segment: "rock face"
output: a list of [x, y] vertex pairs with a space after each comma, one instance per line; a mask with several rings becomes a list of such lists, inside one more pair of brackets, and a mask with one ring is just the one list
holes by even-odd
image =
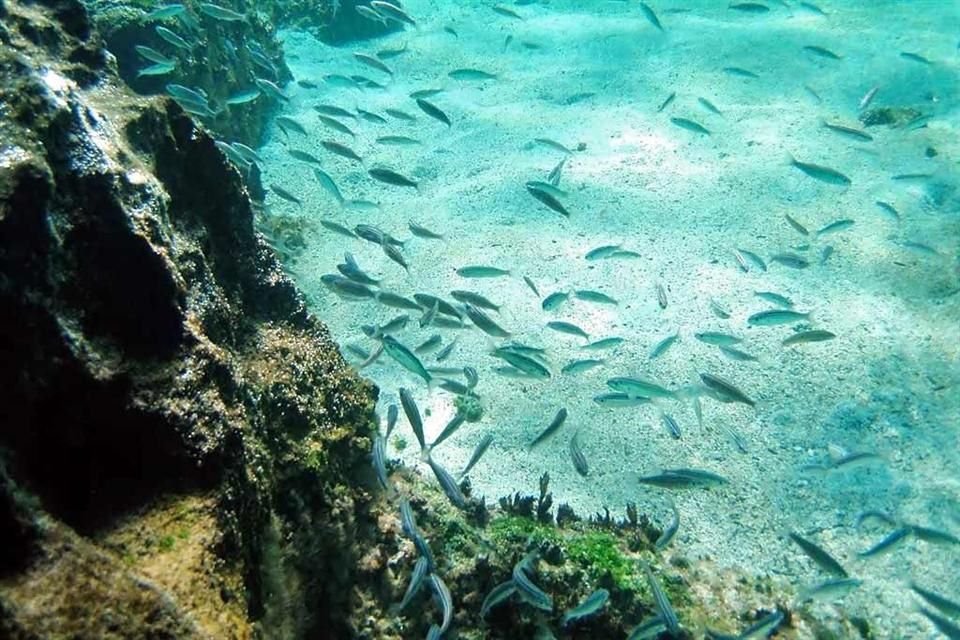
[[0, 637], [31, 638], [62, 634], [99, 638], [278, 637], [347, 637], [356, 557], [370, 525], [365, 481], [375, 391], [347, 368], [325, 328], [308, 314], [299, 295], [253, 227], [253, 215], [240, 178], [207, 136], [171, 101], [137, 97], [122, 86], [83, 6], [76, 0], [0, 3], [0, 434]]

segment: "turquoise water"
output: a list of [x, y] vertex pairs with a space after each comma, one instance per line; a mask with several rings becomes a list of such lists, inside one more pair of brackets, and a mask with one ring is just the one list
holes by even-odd
[[[785, 578], [799, 590], [826, 577], [787, 535], [793, 531], [829, 550], [863, 585], [843, 597], [814, 602], [818, 615], [866, 616], [879, 637], [937, 638], [909, 587], [911, 580], [950, 595], [959, 593], [958, 545], [912, 534], [884, 555], [860, 555], [901, 525], [960, 534], [959, 450], [960, 312], [958, 137], [958, 4], [947, 2], [818, 3], [768, 2], [762, 14], [714, 2], [650, 3], [663, 29], [657, 29], [636, 2], [510, 4], [514, 18], [483, 4], [408, 1], [404, 7], [417, 24], [391, 36], [334, 49], [301, 32], [281, 34], [294, 78], [316, 83], [315, 90], [291, 84], [282, 113], [306, 126], [307, 136], [275, 130], [262, 150], [264, 181], [298, 196], [302, 207], [268, 192], [268, 216], [294, 216], [310, 223], [305, 250], [287, 265], [352, 362], [379, 345], [360, 330], [406, 313], [411, 321], [391, 335], [412, 350], [437, 333], [454, 350], [439, 364], [434, 351], [417, 356], [426, 367], [475, 368], [482, 419], [466, 424], [432, 454], [450, 470], [461, 470], [481, 439], [492, 434], [494, 444], [469, 475], [474, 493], [494, 499], [518, 490], [534, 492], [540, 474], [549, 471], [555, 496], [585, 514], [634, 502], [662, 525], [670, 519], [673, 496], [682, 526], [666, 554], [707, 560], [718, 572]], [[417, 326], [426, 309], [404, 310], [338, 295], [322, 283], [347, 253], [386, 290], [409, 298], [420, 292], [451, 299], [450, 290], [476, 291], [501, 307], [487, 313], [511, 338], [492, 337], [466, 322], [463, 328]], [[409, 389], [424, 416], [426, 439], [430, 442], [457, 412], [457, 395], [425, 381], [385, 354], [361, 371], [382, 389], [378, 409], [384, 421], [401, 388]], [[730, 481], [719, 489], [670, 492], [637, 479], [682, 466], [710, 470]], [[647, 379], [669, 390], [666, 396], [615, 408], [595, 402], [615, 376]], [[373, 242], [343, 237], [318, 221], [374, 225], [401, 240], [405, 270]], [[510, 341], [540, 348], [550, 377], [522, 375], [490, 352]], [[386, 452], [433, 479], [402, 410]], [[317, 103], [379, 114], [386, 122], [340, 117], [356, 137], [332, 130], [317, 119]], [[565, 159], [554, 196], [568, 216], [541, 202], [524, 185], [547, 177]], [[315, 155], [348, 202], [340, 204], [317, 180], [310, 164], [291, 157], [290, 148]], [[801, 315], [767, 324], [754, 314], [783, 307], [756, 292], [784, 295]], [[617, 305], [572, 296], [552, 311], [542, 308], [548, 294], [601, 291]], [[702, 372], [721, 377], [746, 394], [753, 406], [703, 384]], [[448, 115], [450, 126], [427, 114], [409, 94], [426, 88], [443, 90], [425, 99]], [[367, 172], [382, 165], [418, 183], [417, 189], [386, 184]], [[393, 75], [364, 64], [353, 55], [403, 48], [403, 53], [383, 59]], [[557, 432], [531, 450], [528, 446], [563, 407], [569, 415]], [[474, 279], [456, 273], [468, 264], [498, 267], [509, 275]], [[585, 478], [575, 468], [568, 449], [575, 433], [590, 468]], [[737, 337], [727, 352], [697, 337], [707, 331]], [[371, 77], [383, 88], [351, 88], [331, 75]], [[552, 321], [571, 322], [590, 336], [585, 339], [549, 328]], [[348, 145], [362, 160], [331, 153], [324, 139]], [[587, 342], [612, 337], [624, 339], [611, 349], [585, 350]], [[579, 373], [561, 369], [582, 358], [603, 361]], [[482, 69], [488, 79], [451, 78], [456, 69]], [[444, 236], [427, 240], [410, 233], [410, 221]], [[623, 253], [587, 260], [590, 250], [614, 245]], [[654, 359], [651, 350], [672, 334], [678, 338]], [[418, 143], [384, 145], [383, 136], [404, 136]], [[675, 439], [664, 424], [672, 416], [682, 435]], [[888, 515], [892, 522], [860, 516], [873, 510]], [[432, 374], [466, 383], [457, 372]]]

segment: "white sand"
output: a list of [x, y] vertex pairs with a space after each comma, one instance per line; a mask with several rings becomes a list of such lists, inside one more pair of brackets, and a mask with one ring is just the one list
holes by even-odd
[[[767, 16], [740, 15], [715, 3], [677, 3], [694, 9], [674, 15], [656, 2], [666, 33], [654, 31], [634, 3], [555, 3], [519, 7], [523, 22], [499, 16], [486, 6], [407, 1], [420, 28], [350, 49], [332, 49], [300, 33], [285, 33], [289, 63], [297, 79], [320, 81], [326, 73], [361, 74], [389, 84], [387, 91], [288, 87], [295, 99], [284, 111], [309, 126], [310, 138], [294, 135], [289, 145], [321, 157], [347, 197], [378, 201], [379, 211], [342, 211], [314, 180], [309, 166], [291, 160], [279, 134], [264, 148], [266, 183], [277, 183], [305, 199], [304, 216], [347, 224], [370, 223], [406, 240], [408, 219], [445, 234], [444, 241], [412, 239], [403, 250], [412, 267], [408, 276], [371, 243], [321, 231], [291, 269], [340, 342], [374, 346], [359, 331], [360, 324], [385, 322], [402, 311], [339, 299], [319, 284], [348, 250], [391, 291], [406, 295], [472, 289], [505, 306], [497, 320], [524, 343], [547, 347], [556, 374], [547, 382], [511, 379], [494, 374], [489, 339], [477, 330], [442, 331], [445, 343], [456, 334], [459, 345], [444, 366], [476, 366], [486, 415], [439, 447], [435, 457], [452, 471], [461, 469], [484, 433], [492, 432], [497, 441], [471, 475], [475, 492], [493, 499], [516, 490], [534, 493], [540, 473], [549, 471], [553, 495], [584, 515], [633, 500], [664, 523], [670, 514], [662, 490], [637, 485], [636, 476], [680, 466], [711, 468], [731, 479], [726, 489], [676, 493], [683, 524], [671, 551], [757, 574], [784, 574], [803, 586], [824, 577], [784, 534], [799, 530], [832, 551], [865, 585], [842, 602], [847, 614], [867, 616], [879, 637], [934, 637], [905, 584], [912, 580], [958, 597], [957, 550], [912, 539], [888, 555], [862, 561], [855, 556], [887, 533], [884, 527], [854, 529], [856, 513], [880, 508], [907, 521], [959, 532], [960, 301], [958, 280], [957, 103], [959, 9], [946, 2], [885, 3], [865, 9], [822, 3], [830, 18], [776, 5]], [[661, 403], [683, 428], [682, 440], [669, 438], [656, 407], [605, 410], [591, 401], [616, 374], [646, 376], [672, 387], [691, 384], [700, 370], [717, 373], [735, 382], [758, 402], [755, 409], [704, 399], [704, 431], [699, 430], [689, 401]], [[874, 142], [855, 142], [822, 128], [821, 118], [857, 126], [857, 102], [871, 86], [881, 86], [874, 105], [914, 105], [937, 114], [927, 128], [911, 131], [873, 127]], [[414, 389], [431, 439], [453, 414], [453, 395], [427, 387], [385, 356], [363, 372], [381, 387], [381, 416], [401, 385]], [[771, 306], [753, 295], [754, 290], [779, 291], [814, 316], [811, 325], [839, 335], [830, 342], [783, 348], [791, 327], [747, 327], [746, 317]], [[537, 136], [587, 148], [570, 157], [561, 182], [572, 217], [564, 219], [526, 194], [523, 182], [544, 177], [563, 155], [531, 141]], [[359, 133], [356, 142], [322, 127], [311, 107], [318, 102], [383, 113], [390, 106], [418, 116], [416, 124], [346, 122]], [[381, 163], [421, 182], [420, 192], [378, 184], [358, 165], [323, 151], [323, 137], [350, 144], [370, 167]], [[882, 455], [886, 462], [822, 477], [802, 472], [801, 466], [826, 459], [828, 443]], [[768, 257], [808, 241], [811, 268], [797, 271], [769, 261], [768, 272], [740, 272], [730, 250], [737, 246]], [[531, 276], [544, 296], [556, 290], [598, 289], [622, 301], [614, 308], [574, 300], [547, 314], [519, 276]], [[618, 335], [629, 341], [603, 356], [579, 350], [582, 340], [543, 328], [548, 319], [569, 319], [597, 338]], [[692, 335], [705, 329], [735, 333], [761, 362], [732, 362]], [[854, 183], [846, 189], [818, 182], [787, 164], [789, 156], [842, 170]], [[410, 51], [389, 61], [394, 79], [354, 61], [352, 51], [372, 52], [406, 42]], [[455, 121], [450, 129], [422, 114], [408, 93], [433, 86], [447, 91], [431, 99]], [[806, 241], [785, 223], [785, 212], [814, 230], [838, 218], [854, 219], [853, 229]], [[641, 259], [586, 262], [585, 252], [611, 242], [643, 254]], [[530, 453], [525, 447], [563, 405], [571, 414], [560, 433]], [[472, 263], [513, 269], [513, 278], [465, 280], [453, 270]], [[575, 429], [592, 468], [588, 479], [576, 475], [566, 448]], [[576, 376], [558, 374], [561, 366], [579, 357], [606, 357], [606, 365]], [[499, 73], [496, 82], [456, 82], [446, 72], [464, 66]], [[373, 139], [388, 134], [414, 136], [425, 143], [417, 147], [378, 147]], [[655, 362], [646, 357], [654, 344], [679, 328], [681, 340]], [[437, 331], [411, 325], [396, 336], [412, 348]], [[673, 126], [669, 117], [692, 118], [713, 131], [709, 138]], [[744, 436], [750, 451], [742, 455], [718, 427], [722, 422]], [[844, 56], [840, 62], [802, 52], [804, 45], [822, 45]], [[941, 253], [928, 257], [897, 245], [905, 239], [928, 244]], [[721, 72], [726, 65], [750, 68], [761, 78], [744, 80]], [[711, 296], [733, 311], [730, 320], [719, 320], [709, 308]], [[901, 50], [920, 52], [936, 63], [928, 67], [899, 57]], [[935, 173], [931, 181], [891, 181], [895, 173]], [[873, 202], [895, 203], [903, 221], [892, 222]], [[658, 282], [668, 290], [669, 307], [661, 311], [653, 291]], [[297, 208], [271, 196], [272, 211], [297, 215]], [[711, 100], [724, 114], [713, 115], [696, 103], [699, 96]], [[580, 91], [597, 94], [571, 106], [564, 101]], [[678, 98], [661, 114], [655, 109], [674, 90]], [[414, 438], [402, 416], [398, 432], [411, 444]], [[823, 266], [818, 257], [827, 243], [836, 250]], [[400, 457], [418, 465], [412, 445]], [[830, 617], [833, 605], [817, 605], [817, 614]], [[802, 85], [816, 90], [824, 101], [818, 105]], [[937, 206], [933, 193], [948, 193]]]

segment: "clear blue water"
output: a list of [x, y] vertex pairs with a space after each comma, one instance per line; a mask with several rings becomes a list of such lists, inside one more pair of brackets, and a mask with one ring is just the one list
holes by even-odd
[[[958, 141], [958, 4], [947, 2], [820, 2], [824, 16], [803, 3], [770, 1], [762, 15], [711, 2], [651, 3], [663, 28], [658, 31], [636, 2], [551, 2], [509, 7], [519, 19], [493, 11], [490, 4], [408, 1], [404, 6], [418, 26], [342, 49], [326, 46], [305, 33], [282, 33], [294, 78], [316, 82], [317, 90], [290, 85], [283, 113], [307, 126], [308, 136], [274, 131], [263, 149], [265, 182], [298, 194], [303, 208], [268, 193], [269, 215], [302, 217], [312, 225], [305, 251], [288, 266], [352, 361], [361, 360], [346, 345], [373, 352], [379, 344], [360, 330], [407, 312], [412, 320], [391, 335], [411, 350], [435, 334], [456, 347], [440, 364], [434, 351], [419, 357], [427, 367], [475, 367], [483, 418], [467, 424], [433, 453], [446, 468], [461, 470], [480, 439], [492, 433], [495, 443], [470, 475], [474, 491], [491, 499], [519, 490], [532, 492], [541, 473], [550, 472], [554, 494], [585, 514], [633, 501], [660, 523], [671, 517], [667, 492], [636, 480], [669, 467], [707, 468], [730, 479], [722, 489], [674, 495], [683, 524], [668, 554], [702, 559], [717, 575], [772, 576], [800, 591], [825, 577], [786, 535], [794, 531], [827, 548], [863, 585], [842, 598], [811, 603], [820, 617], [865, 615], [879, 637], [936, 637], [908, 586], [912, 582], [959, 594], [957, 546], [910, 536], [888, 554], [858, 556], [904, 522], [960, 535], [958, 400], [960, 333]], [[476, 291], [502, 307], [489, 316], [512, 335], [507, 340], [474, 328], [418, 327], [422, 313], [341, 297], [321, 283], [347, 252], [390, 293], [449, 296], [452, 290]], [[423, 381], [386, 354], [362, 371], [381, 387], [380, 415], [406, 387], [424, 412], [428, 442], [454, 417], [456, 395]], [[595, 402], [617, 376], [652, 379], [673, 395], [622, 408]], [[492, 349], [512, 341], [545, 349], [548, 380], [506, 371]], [[318, 224], [321, 219], [344, 225], [371, 224], [403, 240], [404, 270], [375, 243], [343, 237]], [[430, 476], [403, 412], [387, 452]], [[386, 123], [341, 117], [357, 137], [336, 132], [317, 119], [317, 103], [377, 113]], [[533, 196], [524, 183], [543, 180], [565, 158], [556, 198], [570, 214], [562, 215]], [[750, 316], [779, 306], [755, 292], [780, 293], [805, 317], [766, 326]], [[341, 205], [288, 149], [313, 153], [349, 203]], [[702, 384], [701, 372], [735, 383], [756, 405], [724, 401]], [[597, 290], [617, 300], [616, 306], [571, 297], [552, 312], [541, 307], [549, 293]], [[416, 189], [377, 182], [367, 171], [383, 165], [419, 183]], [[557, 434], [531, 451], [527, 446], [562, 407], [570, 414]], [[385, 59], [392, 75], [365, 65], [353, 55], [398, 48], [405, 52]], [[491, 265], [511, 272], [498, 278], [466, 279], [455, 270], [468, 265]], [[450, 127], [424, 112], [410, 93], [442, 88], [427, 100], [449, 116]], [[576, 471], [567, 449], [575, 433], [590, 466], [586, 479]], [[384, 86], [376, 89], [341, 86], [332, 75], [363, 74]], [[716, 331], [742, 339], [726, 352], [695, 337]], [[807, 330], [828, 331], [831, 339], [786, 346], [782, 341]], [[630, 253], [589, 261], [588, 251], [613, 244]], [[357, 162], [330, 152], [323, 139], [347, 145], [363, 159]], [[585, 351], [587, 341], [616, 336], [624, 341], [611, 349]], [[549, 321], [573, 322], [590, 340], [552, 330]], [[481, 69], [495, 78], [462, 80], [449, 75], [456, 69]], [[441, 240], [416, 238], [407, 226], [410, 221], [444, 235]], [[603, 362], [580, 373], [561, 372], [564, 366], [589, 357]], [[679, 337], [662, 355], [649, 357], [654, 346], [673, 333]], [[383, 136], [413, 137], [419, 144], [384, 145]], [[675, 439], [663, 425], [664, 413], [674, 418], [682, 434]], [[873, 510], [890, 515], [893, 525], [857, 516]], [[569, 154], [536, 139], [549, 138], [571, 149]], [[873, 454], [847, 465], [851, 453]]]

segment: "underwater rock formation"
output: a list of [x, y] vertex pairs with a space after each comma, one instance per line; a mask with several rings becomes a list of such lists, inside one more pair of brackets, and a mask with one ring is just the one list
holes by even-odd
[[5, 363], [0, 372], [0, 527], [6, 534], [0, 553], [0, 637], [29, 638], [65, 634], [75, 637], [302, 637], [318, 629], [346, 638], [357, 549], [365, 536], [368, 493], [362, 489], [375, 391], [349, 371], [324, 327], [307, 313], [300, 296], [253, 225], [253, 214], [239, 175], [202, 130], [172, 101], [134, 96], [121, 85], [83, 6], [76, 0], [0, 4], [0, 349]]

